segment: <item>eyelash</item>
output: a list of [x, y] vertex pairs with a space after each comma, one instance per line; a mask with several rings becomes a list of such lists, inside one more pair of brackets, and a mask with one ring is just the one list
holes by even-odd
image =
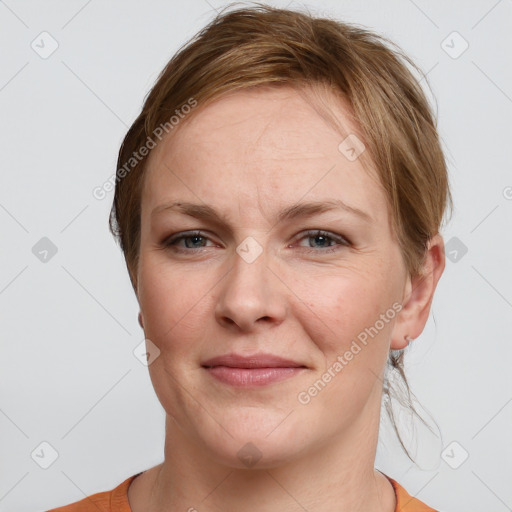
[[[325, 231], [321, 230], [308, 230], [298, 239], [299, 241], [305, 238], [312, 238], [321, 236], [329, 239], [335, 242], [338, 242], [337, 246], [329, 246], [325, 249], [304, 248], [306, 253], [332, 253], [339, 250], [339, 246], [343, 246], [348, 247], [352, 245], [350, 241], [346, 237]], [[190, 253], [204, 249], [207, 247], [189, 248], [182, 248], [177, 246], [176, 243], [183, 240], [195, 237], [200, 237], [210, 240], [205, 234], [200, 231], [192, 231], [194, 232], [183, 233], [177, 236], [173, 236], [163, 241], [164, 247], [172, 247], [175, 251], [183, 253]]]

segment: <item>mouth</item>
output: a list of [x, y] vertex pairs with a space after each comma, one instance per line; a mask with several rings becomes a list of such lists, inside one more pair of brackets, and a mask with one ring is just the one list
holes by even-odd
[[240, 387], [263, 386], [281, 381], [293, 377], [306, 370], [306, 367], [287, 367], [283, 368], [275, 367], [261, 368], [242, 368], [222, 366], [215, 366], [213, 367], [205, 367], [206, 371], [217, 380], [226, 384]]
[[242, 387], [263, 386], [290, 378], [303, 372], [307, 367], [301, 363], [270, 354], [257, 354], [250, 356], [243, 356], [236, 354], [225, 354], [205, 361], [202, 366], [212, 377], [219, 381], [232, 386]]

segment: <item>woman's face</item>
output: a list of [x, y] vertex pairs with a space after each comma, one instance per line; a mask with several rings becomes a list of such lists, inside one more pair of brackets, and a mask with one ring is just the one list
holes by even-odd
[[[392, 235], [385, 195], [372, 171], [363, 167], [353, 137], [341, 144], [343, 139], [300, 94], [288, 87], [235, 92], [194, 113], [151, 153], [142, 196], [140, 257], [138, 271], [138, 295], [146, 337], [161, 351], [149, 368], [155, 391], [181, 440], [233, 467], [247, 466], [244, 454], [260, 458], [259, 466], [277, 464], [343, 438], [358, 424], [375, 430], [378, 425], [367, 420], [379, 413], [383, 373], [398, 312], [409, 281], [397, 243]], [[244, 356], [267, 354], [291, 360], [300, 368], [280, 370], [204, 368], [206, 360], [229, 354]], [[357, 131], [341, 107], [331, 102], [348, 135]], [[342, 208], [340, 201], [362, 213]], [[278, 379], [264, 380], [270, 373]]]

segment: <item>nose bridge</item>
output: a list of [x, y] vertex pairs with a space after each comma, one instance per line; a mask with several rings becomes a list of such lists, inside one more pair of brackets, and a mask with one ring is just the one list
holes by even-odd
[[225, 322], [230, 320], [243, 329], [247, 329], [260, 319], [280, 321], [284, 311], [283, 297], [281, 297], [276, 282], [272, 277], [272, 273], [267, 267], [269, 254], [260, 243], [252, 237], [248, 237], [238, 245], [230, 260], [231, 269], [222, 284], [216, 307], [216, 313], [219, 320]]

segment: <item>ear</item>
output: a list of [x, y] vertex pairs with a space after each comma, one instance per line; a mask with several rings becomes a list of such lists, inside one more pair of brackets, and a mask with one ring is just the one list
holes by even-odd
[[429, 242], [424, 264], [420, 275], [412, 278], [408, 275], [404, 291], [404, 298], [402, 302], [402, 308], [393, 327], [390, 349], [397, 350], [405, 348], [411, 340], [417, 338], [422, 332], [427, 322], [436, 286], [445, 268], [445, 259], [444, 242], [442, 237], [438, 232]]

